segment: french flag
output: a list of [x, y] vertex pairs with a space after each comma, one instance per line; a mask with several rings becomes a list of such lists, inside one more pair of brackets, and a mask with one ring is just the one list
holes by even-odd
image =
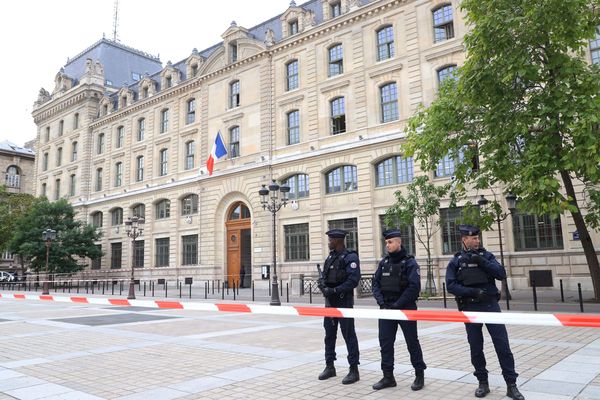
[[207, 160], [207, 164], [206, 164], [209, 176], [212, 175], [215, 160], [217, 160], [227, 155], [227, 151], [222, 138], [220, 131], [218, 131], [210, 154]]

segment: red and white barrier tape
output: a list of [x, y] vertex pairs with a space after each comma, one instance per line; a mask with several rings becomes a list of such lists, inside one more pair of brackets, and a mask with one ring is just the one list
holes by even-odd
[[275, 306], [255, 304], [225, 303], [191, 302], [152, 300], [133, 300], [109, 298], [70, 296], [62, 296], [27, 294], [0, 294], [1, 299], [36, 300], [72, 303], [83, 303], [103, 305], [130, 306], [169, 309], [179, 309], [203, 311], [232, 312], [279, 315], [305, 316], [341, 317], [364, 319], [379, 319], [471, 323], [484, 323], [516, 325], [591, 327], [600, 328], [600, 315], [586, 314], [570, 314], [520, 313], [468, 312], [441, 310], [383, 310], [371, 308], [332, 308], [305, 306]]

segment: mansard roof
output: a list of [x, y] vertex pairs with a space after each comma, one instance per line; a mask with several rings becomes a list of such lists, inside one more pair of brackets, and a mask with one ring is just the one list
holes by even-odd
[[5, 141], [0, 142], [0, 152], [6, 153], [6, 152], [10, 153], [14, 153], [23, 156], [35, 157], [35, 152], [31, 149], [22, 147], [15, 144], [7, 140], [3, 140]]

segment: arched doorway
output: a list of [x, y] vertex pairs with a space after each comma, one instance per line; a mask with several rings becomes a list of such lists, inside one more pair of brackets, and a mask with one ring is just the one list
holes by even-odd
[[227, 283], [229, 287], [233, 287], [233, 284], [243, 287], [249, 287], [251, 280], [251, 218], [249, 208], [242, 202], [235, 202], [229, 209], [227, 215], [226, 228], [227, 234], [226, 238], [227, 242]]

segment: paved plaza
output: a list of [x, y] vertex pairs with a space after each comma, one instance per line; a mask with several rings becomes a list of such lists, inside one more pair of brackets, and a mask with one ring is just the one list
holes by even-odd
[[[376, 320], [356, 320], [361, 352], [360, 382], [342, 386], [341, 381], [347, 372], [344, 343], [339, 333], [338, 346], [337, 377], [324, 381], [316, 380], [324, 366], [322, 318], [232, 313], [225, 313], [45, 302], [1, 298], [0, 303], [0, 335], [2, 339], [0, 357], [0, 399], [88, 400], [97, 399], [145, 400], [188, 399], [431, 399], [474, 399], [476, 381], [472, 374], [464, 325], [456, 323], [419, 322], [419, 334], [427, 366], [425, 388], [418, 392], [411, 392], [412, 371], [401, 332], [397, 340], [395, 374], [399, 387], [373, 391], [371, 387], [381, 376]], [[600, 329], [527, 326], [507, 326], [516, 363], [519, 387], [528, 400], [600, 399]], [[491, 341], [486, 333], [486, 353], [492, 391], [485, 399], [505, 399], [505, 387]]]

